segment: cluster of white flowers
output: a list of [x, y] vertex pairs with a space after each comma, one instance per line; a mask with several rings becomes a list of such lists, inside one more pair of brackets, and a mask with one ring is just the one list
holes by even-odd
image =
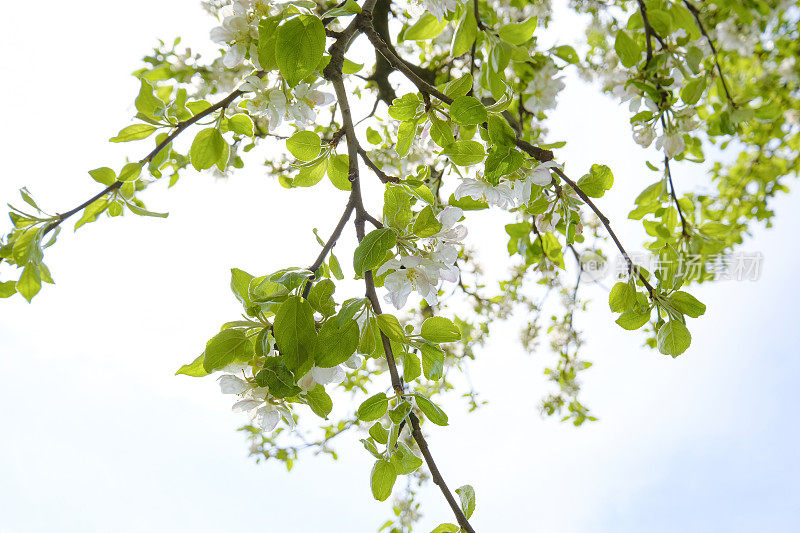
[[662, 151], [670, 159], [681, 154], [685, 148], [684, 133], [689, 133], [695, 130], [698, 125], [695, 108], [688, 106], [679, 110], [672, 110], [672, 119], [668, 121], [666, 129], [656, 139], [655, 121], [646, 121], [634, 123], [634, 140], [643, 147], [649, 147], [655, 138], [655, 148]]
[[239, 90], [249, 93], [254, 93], [246, 103], [246, 108], [251, 115], [267, 117], [269, 124], [269, 129], [273, 130], [281, 125], [285, 117], [294, 121], [299, 125], [304, 125], [315, 122], [316, 117], [314, 107], [331, 104], [334, 100], [334, 95], [317, 89], [325, 82], [321, 79], [313, 84], [300, 83], [287, 94], [280, 86], [269, 87], [265, 81], [254, 75], [246, 77]]
[[243, 412], [249, 414], [255, 425], [266, 431], [273, 431], [282, 418], [290, 428], [294, 428], [294, 421], [288, 409], [282, 405], [278, 404], [270, 395], [267, 387], [259, 387], [255, 385], [254, 376], [247, 374], [252, 374], [252, 368], [249, 364], [235, 363], [225, 367], [221, 370], [222, 374], [218, 379], [219, 385], [222, 393], [235, 395], [239, 398], [232, 407], [233, 412]]
[[439, 232], [422, 240], [423, 248], [418, 255], [405, 255], [398, 259], [389, 259], [375, 273], [379, 276], [386, 272], [390, 272], [385, 279], [384, 285], [388, 292], [384, 299], [398, 309], [404, 307], [412, 291], [419, 293], [429, 304], [434, 305], [438, 300], [438, 287], [440, 281], [457, 282], [461, 273], [455, 263], [458, 256], [457, 246], [467, 236], [467, 228], [457, 222], [464, 216], [461, 208], [447, 206], [437, 216], [437, 220], [443, 225]]
[[[221, 374], [217, 379], [222, 393], [235, 395], [239, 397], [232, 407], [233, 412], [241, 412], [249, 414], [254, 424], [265, 431], [273, 431], [282, 419], [291, 430], [295, 424], [291, 413], [281, 401], [271, 396], [268, 387], [261, 387], [256, 384], [253, 373], [253, 367], [245, 363], [233, 363], [220, 370]], [[329, 368], [314, 367], [298, 380], [298, 384], [303, 394], [312, 389], [318, 384], [323, 385], [343, 382], [346, 372], [343, 366], [353, 369], [358, 369], [362, 363], [361, 355], [355, 354], [342, 365]], [[274, 340], [270, 334], [268, 344], [269, 352], [267, 357], [273, 357], [277, 355]]]
[[417, 3], [412, 5], [409, 11], [412, 16], [418, 17], [428, 12], [435, 16], [440, 21], [449, 13], [455, 12], [458, 6], [463, 0], [417, 0]]
[[534, 114], [542, 113], [547, 110], [555, 108], [557, 95], [565, 86], [562, 76], [558, 76], [559, 71], [552, 61], [548, 61], [535, 73], [524, 92], [525, 100], [523, 105], [526, 110]]
[[270, 2], [263, 0], [235, 0], [221, 9], [219, 14], [222, 18], [222, 25], [212, 29], [210, 35], [212, 40], [220, 44], [227, 44], [230, 48], [226, 51], [223, 61], [226, 67], [233, 68], [241, 64], [249, 51], [251, 60], [257, 68], [259, 68], [257, 51], [258, 27], [261, 17], [269, 15], [270, 7]]
[[463, 179], [453, 194], [456, 199], [460, 199], [466, 197], [505, 209], [525, 205], [529, 202], [533, 185], [545, 186], [551, 183], [550, 169], [557, 166], [556, 162], [550, 161], [536, 166], [522, 178], [513, 180], [501, 179], [497, 185], [493, 185], [479, 176], [475, 179], [469, 178]]

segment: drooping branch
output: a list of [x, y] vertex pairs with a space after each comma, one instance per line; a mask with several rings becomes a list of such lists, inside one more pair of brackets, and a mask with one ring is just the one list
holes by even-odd
[[360, 146], [358, 146], [358, 153], [361, 157], [365, 164], [377, 175], [381, 182], [386, 183], [397, 183], [401, 180], [395, 176], [391, 176], [387, 174], [378, 167], [369, 157], [365, 150]]
[[[375, 0], [366, 0], [361, 12], [330, 48], [331, 60], [324, 72], [325, 76], [333, 85], [340, 108], [349, 157], [348, 177], [351, 183], [351, 199], [354, 204], [356, 234], [360, 242], [366, 234], [365, 223], [371, 218], [364, 207], [360, 184], [358, 158], [360, 148], [356, 135], [342, 72], [344, 56], [349, 41], [357, 30], [348, 31], [357, 26], [362, 29], [366, 27], [372, 28], [372, 10], [375, 5]], [[462, 529], [468, 533], [475, 533], [446, 484], [432, 456], [416, 415], [412, 412], [409, 416], [413, 429], [412, 434], [437, 485], [443, 494]], [[397, 394], [405, 394], [404, 385], [400, 377], [390, 341], [381, 331], [381, 340], [389, 369], [392, 386]], [[380, 304], [376, 291], [372, 271], [368, 269], [364, 276], [367, 296], [375, 313], [381, 314]]]
[[[141, 165], [143, 165], [149, 162], [165, 148], [188, 127], [192, 125], [218, 110], [228, 107], [233, 101], [245, 92], [237, 89], [223, 99], [188, 119], [177, 124], [167, 137], [163, 140], [149, 153], [137, 162]], [[54, 221], [49, 224], [42, 235], [46, 235], [57, 227], [64, 221], [87, 207], [92, 203], [109, 193], [118, 189], [123, 185], [124, 181], [116, 181], [110, 185], [93, 197], [74, 208], [62, 214], [59, 214]], [[266, 73], [263, 71], [259, 71], [254, 75], [261, 77]]]
[[327, 256], [335, 245], [355, 208], [353, 195], [351, 194], [346, 205], [345, 209], [331, 235], [324, 245], [318, 256], [312, 265], [308, 268], [313, 274], [306, 283], [302, 294], [305, 299], [308, 295], [313, 283], [316, 278], [316, 274]]
[[576, 183], [572, 180], [558, 167], [554, 167], [553, 171], [567, 183], [598, 217], [618, 249], [625, 259], [630, 273], [637, 276], [645, 287], [650, 295], [651, 299], [655, 299], [656, 295], [656, 291], [643, 274], [637, 265], [634, 263], [611, 227], [609, 219], [605, 216], [595, 204]]
[[724, 75], [719, 62], [717, 50], [711, 38], [701, 20], [699, 10], [688, 0], [684, 0], [684, 3], [692, 14], [698, 27], [703, 35], [706, 39], [711, 49], [714, 58], [714, 62], [719, 75], [727, 99], [730, 105], [735, 108], [736, 104], [731, 95]]
[[669, 158], [665, 155], [664, 159], [665, 169], [665, 173], [668, 179], [671, 196], [678, 212], [682, 228], [682, 234], [685, 238], [689, 238], [688, 226], [676, 194], [669, 162]]
[[[453, 99], [443, 93], [429, 83], [418, 76], [391, 49], [381, 38], [369, 22], [370, 21], [362, 22], [362, 28], [365, 34], [373, 45], [389, 62], [393, 67], [405, 75], [417, 88], [424, 95], [433, 96], [448, 105], [452, 103]], [[520, 139], [516, 139], [515, 144], [520, 148], [542, 163], [553, 159], [552, 151], [542, 149]]]

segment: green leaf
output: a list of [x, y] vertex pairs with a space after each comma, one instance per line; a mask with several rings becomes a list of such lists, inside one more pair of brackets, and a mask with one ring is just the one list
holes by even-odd
[[178, 375], [182, 374], [193, 377], [203, 377], [208, 375], [208, 373], [203, 366], [204, 362], [204, 354], [200, 354], [192, 363], [181, 366], [175, 374]]
[[444, 353], [439, 347], [426, 344], [421, 344], [420, 349], [422, 356], [422, 366], [424, 374], [429, 380], [438, 380], [443, 377], [444, 361]]
[[222, 368], [236, 361], [246, 361], [253, 355], [253, 346], [242, 329], [225, 329], [208, 341], [204, 354], [203, 368], [209, 373]]
[[315, 414], [327, 420], [328, 416], [332, 410], [333, 404], [332, 400], [322, 385], [317, 384], [317, 385], [306, 393], [306, 397], [309, 406]]
[[624, 31], [620, 30], [616, 35], [614, 48], [623, 66], [629, 68], [637, 64], [641, 55], [641, 49], [633, 39]]
[[193, 167], [198, 171], [210, 168], [216, 164], [224, 155], [227, 160], [228, 145], [219, 130], [213, 127], [209, 127], [198, 132], [193, 141], [190, 150], [190, 160]]
[[316, 332], [313, 315], [313, 310], [307, 301], [297, 296], [289, 296], [277, 309], [273, 327], [275, 339], [280, 352], [286, 357], [286, 365], [291, 370], [296, 370], [306, 365], [314, 352], [314, 346], [316, 342]]
[[422, 373], [420, 359], [415, 353], [406, 352], [402, 354], [403, 362], [403, 379], [406, 383], [410, 383], [419, 377]]
[[369, 143], [377, 145], [382, 142], [382, 138], [379, 132], [369, 126], [366, 131], [366, 136]]
[[348, 16], [360, 13], [362, 8], [353, 0], [347, 0], [344, 5], [339, 7], [335, 7], [327, 11], [323, 14], [323, 18], [330, 18]]
[[16, 289], [29, 303], [32, 299], [40, 290], [42, 285], [42, 281], [38, 267], [32, 263], [28, 263], [24, 268], [22, 273], [19, 279], [16, 283]]
[[465, 485], [456, 489], [456, 492], [460, 499], [461, 507], [464, 514], [467, 519], [471, 518], [476, 505], [474, 488], [470, 485]]
[[412, 409], [412, 404], [406, 400], [402, 400], [400, 404], [395, 408], [389, 411], [389, 417], [391, 421], [395, 424], [400, 424], [408, 415]]
[[505, 25], [500, 28], [499, 33], [500, 38], [509, 43], [515, 45], [521, 45], [526, 42], [532, 37], [537, 25], [537, 17], [531, 17], [525, 21], [518, 23], [510, 23]]
[[702, 96], [706, 87], [706, 82], [704, 77], [699, 77], [689, 80], [686, 84], [680, 91], [680, 95], [685, 104], [690, 105], [696, 104]]
[[353, 74], [358, 72], [362, 69], [364, 65], [356, 63], [345, 58], [343, 65], [343, 71], [342, 69], [343, 74]]
[[661, 326], [657, 334], [657, 345], [660, 352], [666, 355], [670, 355], [674, 358], [683, 353], [691, 345], [691, 334], [684, 324], [676, 320], [671, 320]]
[[425, 320], [421, 328], [421, 336], [425, 339], [435, 343], [452, 342], [458, 341], [461, 337], [461, 333], [458, 327], [450, 320], [444, 317], [433, 316]]
[[447, 25], [449, 21], [443, 18], [441, 21], [430, 13], [426, 13], [413, 25], [403, 33], [404, 40], [427, 40], [432, 38], [438, 36]]
[[232, 291], [241, 304], [247, 309], [252, 305], [249, 293], [250, 284], [254, 277], [250, 274], [237, 268], [231, 268], [231, 276], [230, 287]]
[[357, 419], [368, 422], [376, 420], [382, 417], [388, 409], [388, 399], [385, 393], [381, 392], [372, 396], [364, 401], [358, 408], [356, 412]]
[[162, 109], [164, 106], [164, 102], [154, 95], [153, 88], [147, 81], [140, 79], [141, 84], [139, 93], [135, 101], [135, 106], [138, 111], [149, 118], [155, 118], [160, 114]]
[[377, 422], [371, 426], [369, 430], [369, 435], [377, 442], [382, 444], [386, 444], [388, 439], [388, 431], [383, 426], [380, 422]]
[[388, 111], [389, 115], [393, 118], [404, 122], [413, 119], [417, 114], [420, 106], [422, 102], [417, 94], [413, 93], [408, 93], [394, 100]]
[[412, 214], [410, 200], [410, 196], [404, 187], [392, 184], [387, 184], [384, 194], [383, 220], [386, 226], [404, 230], [411, 220]]
[[75, 224], [74, 229], [76, 230], [83, 225], [95, 221], [100, 214], [107, 209], [109, 202], [107, 198], [100, 198], [86, 207], [82, 216]]
[[461, 125], [474, 125], [483, 123], [487, 120], [488, 116], [485, 106], [477, 99], [471, 96], [459, 96], [452, 101], [450, 108], [450, 116], [454, 123]]
[[412, 473], [418, 469], [423, 463], [422, 459], [416, 456], [408, 446], [404, 442], [399, 442], [397, 448], [391, 458], [391, 462], [395, 469], [398, 475], [407, 475]]
[[635, 330], [640, 328], [648, 322], [650, 318], [650, 310], [644, 311], [640, 311], [634, 308], [634, 309], [625, 312], [617, 318], [616, 323], [626, 330]]
[[278, 68], [276, 53], [277, 30], [282, 18], [281, 16], [274, 16], [261, 19], [259, 25], [258, 52], [258, 60], [264, 70], [269, 71]]
[[11, 296], [16, 293], [16, 282], [12, 280], [13, 281], [0, 282], [0, 298], [7, 298]]
[[357, 275], [363, 275], [367, 270], [371, 270], [380, 265], [388, 252], [396, 245], [396, 236], [393, 230], [386, 228], [381, 228], [373, 231], [366, 235], [359, 244], [354, 253], [354, 267]]
[[351, 191], [352, 185], [349, 179], [349, 156], [345, 154], [331, 154], [328, 159], [327, 172], [331, 182], [338, 190]]
[[256, 374], [256, 381], [259, 386], [268, 387], [270, 395], [278, 399], [298, 395], [302, 391], [296, 384], [295, 376], [287, 366], [282, 357], [267, 357], [264, 362], [264, 368]]
[[493, 114], [488, 116], [488, 133], [491, 141], [496, 144], [512, 146], [515, 143], [516, 137], [514, 130], [503, 117], [495, 114]]
[[89, 171], [90, 176], [96, 181], [104, 185], [109, 186], [113, 184], [116, 180], [116, 175], [114, 171], [110, 168], [106, 167], [102, 167]]
[[579, 179], [577, 184], [587, 196], [594, 198], [599, 198], [603, 196], [605, 192], [612, 187], [614, 178], [610, 168], [604, 165], [593, 164], [590, 170], [590, 173], [585, 175]]
[[381, 459], [374, 464], [371, 474], [370, 482], [372, 493], [375, 499], [379, 501], [385, 501], [391, 495], [393, 487], [397, 477], [397, 474], [393, 465], [388, 461]]
[[250, 137], [254, 136], [254, 124], [252, 120], [248, 115], [241, 113], [232, 115], [228, 119], [228, 128], [232, 131], [238, 134]]
[[449, 122], [439, 119], [434, 113], [430, 113], [429, 116], [431, 126], [429, 131], [432, 139], [436, 144], [443, 148], [447, 147], [454, 142], [454, 138], [453, 131]]
[[626, 282], [619, 282], [614, 285], [609, 295], [609, 304], [611, 311], [621, 313], [630, 310], [636, 303], [636, 290], [634, 286]]
[[413, 141], [416, 131], [417, 123], [413, 121], [401, 122], [398, 131], [398, 136], [395, 148], [396, 153], [401, 157], [407, 154]]
[[451, 56], [456, 57], [461, 55], [469, 51], [476, 39], [478, 31], [476, 17], [475, 19], [473, 5], [470, 3], [462, 16], [454, 33], [451, 45]]
[[706, 306], [696, 298], [690, 294], [683, 291], [675, 291], [669, 298], [670, 303], [680, 312], [693, 318], [696, 318], [704, 314], [706, 310]]
[[575, 50], [572, 46], [566, 45], [562, 45], [556, 47], [551, 50], [551, 53], [557, 57], [571, 64], [576, 64], [580, 62], [580, 58]]
[[302, 167], [293, 182], [293, 187], [310, 187], [315, 185], [320, 182], [327, 172], [328, 166], [328, 159], [324, 158], [318, 158], [318, 161], [310, 166]]
[[483, 145], [476, 141], [468, 140], [455, 141], [443, 150], [442, 154], [448, 156], [455, 165], [462, 166], [470, 166], [482, 162], [485, 156], [485, 151]]
[[448, 418], [444, 411], [425, 396], [420, 393], [413, 393], [416, 403], [419, 408], [431, 422], [437, 425], [444, 426], [448, 425]]
[[118, 180], [125, 182], [131, 182], [137, 180], [141, 172], [142, 166], [139, 162], [133, 162], [125, 165], [121, 170], [119, 174]]
[[464, 75], [449, 82], [443, 87], [442, 92], [451, 98], [456, 98], [456, 97], [468, 94], [472, 88], [474, 80], [471, 74], [467, 72]]
[[403, 328], [396, 317], [390, 314], [384, 313], [376, 317], [379, 329], [391, 340], [398, 342], [405, 342], [405, 333]]
[[321, 150], [321, 139], [316, 133], [309, 131], [299, 131], [294, 134], [286, 141], [286, 145], [291, 154], [298, 159], [304, 161], [312, 161], [318, 156]]
[[442, 223], [437, 219], [432, 207], [428, 205], [419, 212], [413, 226], [413, 231], [416, 236], [425, 238], [430, 237], [438, 233], [443, 227]]
[[323, 279], [313, 285], [309, 292], [307, 299], [313, 308], [324, 316], [332, 316], [335, 312], [335, 302], [332, 296], [335, 291], [335, 283], [329, 279]]
[[317, 16], [301, 14], [287, 21], [277, 29], [276, 54], [277, 63], [281, 74], [291, 87], [296, 86], [300, 81], [314, 72], [323, 56], [326, 36], [324, 26]]
[[436, 527], [431, 533], [458, 533], [460, 530], [459, 526], [451, 523], [443, 523]]
[[657, 34], [663, 38], [667, 38], [672, 30], [672, 18], [668, 12], [660, 9], [649, 9], [647, 10], [649, 22]]
[[320, 329], [315, 349], [315, 366], [329, 368], [345, 362], [355, 353], [359, 342], [359, 330], [358, 323], [352, 319], [347, 320], [340, 327], [335, 319], [328, 319]]
[[[130, 209], [131, 212], [140, 216], [144, 216], [160, 218], [166, 218], [170, 215], [167, 213], [163, 213], [155, 212], [147, 210], [136, 204], [132, 202], [126, 202], [126, 206]], [[117, 206], [120, 204], [111, 204], [109, 207], [109, 212], [113, 217], [112, 209], [115, 205]]]
[[155, 126], [148, 124], [134, 124], [124, 128], [115, 136], [109, 139], [112, 142], [118, 143], [144, 139], [153, 133], [157, 129]]

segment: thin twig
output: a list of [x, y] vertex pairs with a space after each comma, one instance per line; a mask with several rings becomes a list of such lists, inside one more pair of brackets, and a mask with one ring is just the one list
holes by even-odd
[[[357, 238], [360, 242], [365, 236], [365, 223], [371, 219], [364, 206], [360, 186], [358, 158], [359, 148], [342, 73], [344, 53], [355, 32], [350, 33], [350, 29], [358, 25], [359, 29], [372, 28], [372, 13], [376, 0], [366, 0], [360, 13], [330, 48], [331, 60], [325, 70], [325, 77], [332, 82], [340, 108], [349, 157], [348, 177], [351, 182], [351, 196], [356, 214], [355, 221]], [[462, 529], [468, 533], [475, 533], [446, 484], [432, 456], [416, 415], [412, 412], [409, 416], [413, 429], [412, 434], [420, 449], [433, 478], [443, 494]], [[400, 377], [390, 341], [381, 331], [381, 339], [385, 354], [393, 388], [397, 394], [404, 394], [404, 385]], [[375, 288], [372, 271], [368, 270], [364, 275], [366, 294], [376, 315], [381, 313], [380, 303]]]
[[[238, 89], [231, 93], [225, 98], [190, 118], [177, 124], [169, 135], [157, 145], [154, 149], [138, 162], [141, 166], [150, 161], [188, 127], [216, 111], [226, 107], [245, 92]], [[62, 214], [58, 215], [56, 219], [48, 225], [43, 234], [46, 235], [67, 219], [107, 194], [120, 188], [124, 182], [120, 181], [116, 181], [105, 189], [90, 199], [76, 207]], [[260, 77], [266, 73], [262, 71], [260, 71], [255, 74]]]
[[655, 299], [656, 295], [656, 291], [643, 274], [639, 268], [632, 260], [619, 240], [610, 225], [610, 221], [576, 183], [569, 178], [562, 170], [557, 167], [553, 167], [553, 171], [563, 179], [590, 208], [598, 217], [606, 229], [616, 246], [627, 262], [629, 272], [639, 278], [649, 293], [651, 299]]
[[381, 182], [386, 183], [399, 183], [400, 179], [397, 177], [388, 175], [379, 168], [369, 157], [365, 150], [359, 145], [357, 149], [358, 149], [358, 153], [367, 166], [377, 175]]
[[700, 20], [700, 12], [692, 3], [687, 0], [684, 0], [684, 3], [692, 14], [698, 27], [703, 35], [706, 39], [712, 51], [716, 68], [719, 74], [722, 85], [727, 99], [730, 105], [735, 108], [737, 105], [732, 98], [718, 59], [718, 53], [716, 48], [705, 27]]

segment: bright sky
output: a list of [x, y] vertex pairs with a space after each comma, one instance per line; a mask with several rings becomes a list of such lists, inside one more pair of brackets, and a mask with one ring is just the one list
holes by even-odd
[[[353, 436], [341, 438], [339, 461], [304, 456], [289, 474], [278, 464], [254, 465], [236, 428], [243, 422], [213, 381], [173, 376], [176, 367], [193, 359], [220, 324], [240, 312], [227, 287], [230, 266], [261, 273], [310, 262], [316, 250], [310, 228], [330, 232], [346, 196], [328, 185], [287, 192], [256, 166], [225, 181], [187, 171], [174, 189], [156, 183], [145, 197], [150, 209], [171, 212], [167, 221], [127, 216], [87, 226], [74, 236], [69, 224], [46, 257], [58, 285], [46, 287], [30, 306], [17, 296], [0, 304], [0, 533], [43, 532], [237, 531], [374, 531], [391, 514], [390, 504], [372, 500], [368, 480], [372, 460]], [[757, 234], [744, 248], [765, 255], [759, 282], [728, 282], [696, 289], [709, 312], [692, 322], [693, 346], [676, 361], [640, 347], [644, 337], [617, 328], [600, 289], [590, 289], [591, 310], [577, 319], [585, 331], [584, 355], [596, 364], [585, 376], [584, 399], [601, 420], [578, 429], [539, 416], [536, 406], [547, 390], [541, 375], [547, 353], [526, 354], [517, 346], [517, 325], [500, 326], [469, 373], [489, 405], [468, 416], [457, 400], [446, 404], [451, 426], [430, 428], [430, 444], [450, 486], [474, 485], [478, 506], [472, 521], [478, 531], [617, 532], [800, 531], [800, 497], [796, 418], [799, 333], [793, 304], [800, 298], [795, 277], [800, 251], [794, 244], [800, 224], [797, 193], [777, 200], [775, 228]], [[98, 190], [85, 171], [103, 165], [118, 167], [126, 156], [144, 154], [145, 144], [113, 145], [105, 141], [130, 121], [137, 82], [129, 74], [157, 39], [183, 35], [185, 44], [205, 43], [213, 22], [194, 1], [86, 2], [38, 1], [34, 26], [16, 16], [3, 17], [0, 28], [6, 82], [0, 86], [0, 101], [5, 102], [0, 138], [4, 166], [0, 202], [17, 201], [17, 189], [26, 184], [42, 206], [54, 212], [76, 205]], [[569, 84], [551, 124], [552, 138], [570, 140], [560, 155], [573, 175], [580, 175], [594, 162], [610, 164], [617, 178], [613, 191], [599, 202], [631, 250], [643, 241], [637, 222], [625, 218], [631, 201], [652, 180], [642, 164], [646, 156], [631, 140], [627, 115], [588, 86]], [[493, 232], [508, 218], [495, 213], [474, 226], [469, 242], [486, 250], [486, 269], [502, 273], [502, 264], [492, 262]], [[452, 518], [435, 487], [424, 490], [422, 532]], [[677, 166], [675, 174], [685, 185], [702, 176], [697, 167]]]

